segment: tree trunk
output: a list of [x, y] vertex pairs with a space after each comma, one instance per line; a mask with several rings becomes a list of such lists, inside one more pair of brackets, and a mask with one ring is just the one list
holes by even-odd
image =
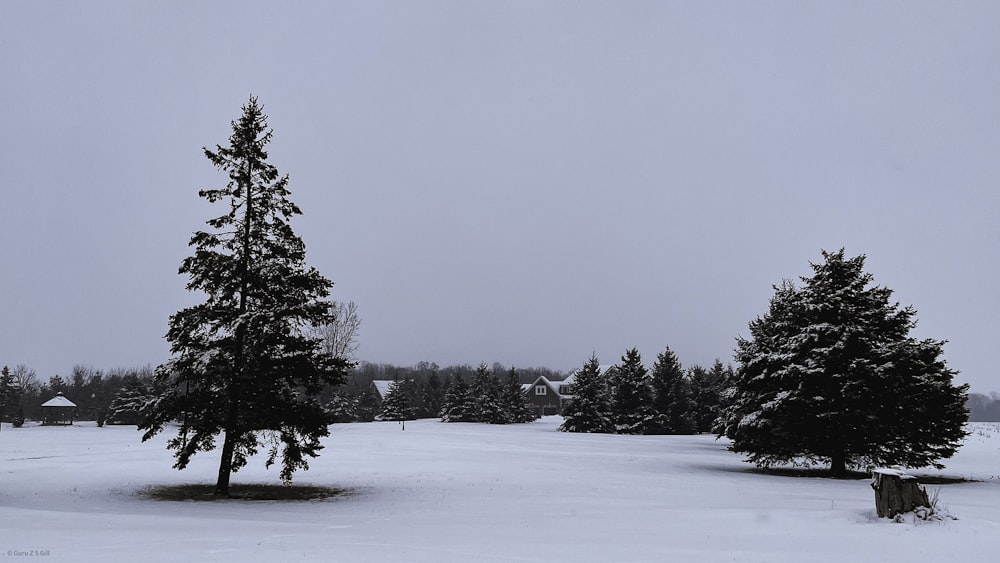
[[235, 446], [235, 436], [232, 430], [227, 429], [221, 456], [216, 487], [213, 495], [229, 497], [229, 488], [232, 466], [232, 462]]
[[239, 416], [237, 390], [235, 381], [230, 383], [229, 396], [229, 403], [227, 409], [226, 423], [224, 428], [225, 436], [224, 443], [221, 455], [217, 482], [214, 494], [216, 495], [229, 497], [229, 486], [236, 440], [240, 436], [237, 430], [238, 414]]
[[876, 510], [879, 517], [893, 518], [902, 513], [913, 511], [916, 507], [923, 506], [930, 508], [931, 504], [925, 489], [921, 487], [915, 477], [906, 474], [901, 471], [888, 469], [878, 469], [873, 472], [871, 486], [875, 492]]

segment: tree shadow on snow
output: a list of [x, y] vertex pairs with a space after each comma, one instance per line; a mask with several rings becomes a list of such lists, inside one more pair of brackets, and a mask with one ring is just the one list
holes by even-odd
[[[827, 467], [800, 467], [788, 466], [782, 467], [760, 468], [750, 465], [744, 466], [718, 465], [698, 464], [697, 469], [705, 471], [716, 471], [732, 473], [781, 477], [824, 479], [837, 480], [869, 480], [873, 476], [870, 471], [850, 470], [845, 475], [838, 477], [831, 476]], [[942, 475], [929, 475], [917, 473], [909, 473], [915, 477], [921, 485], [935, 485], [965, 483], [977, 481], [962, 477]]]
[[207, 501], [230, 500], [261, 501], [289, 501], [294, 502], [324, 500], [348, 494], [347, 490], [338, 488], [306, 485], [252, 484], [231, 484], [229, 497], [214, 495], [215, 484], [184, 484], [151, 486], [140, 492], [140, 496], [151, 500], [166, 501]]

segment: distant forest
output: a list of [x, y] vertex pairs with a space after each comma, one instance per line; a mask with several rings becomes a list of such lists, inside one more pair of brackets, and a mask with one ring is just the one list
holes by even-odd
[[1000, 394], [993, 392], [989, 396], [977, 393], [970, 393], [966, 405], [970, 412], [970, 421], [975, 422], [1000, 422]]
[[[118, 368], [105, 371], [86, 366], [75, 366], [69, 377], [53, 376], [46, 381], [41, 380], [34, 370], [24, 365], [4, 367], [0, 379], [0, 421], [12, 422], [21, 418], [29, 420], [42, 420], [41, 404], [60, 392], [77, 405], [76, 420], [93, 420], [101, 424], [134, 424], [138, 421], [132, 412], [122, 416], [123, 410], [114, 408], [115, 399], [130, 399], [130, 407], [147, 395], [153, 384], [153, 368], [149, 366], [134, 368]], [[434, 363], [424, 362], [408, 367], [362, 362], [350, 372], [347, 382], [339, 388], [330, 388], [323, 391], [323, 402], [335, 403], [344, 399], [361, 400], [370, 398], [373, 380], [391, 380], [412, 381], [420, 386], [430, 384], [437, 387], [460, 377], [470, 383], [473, 379], [477, 368], [467, 365], [441, 367]], [[542, 375], [557, 381], [568, 374], [545, 368], [516, 368], [520, 383], [530, 383]], [[429, 405], [420, 414], [426, 417], [436, 417], [439, 413], [430, 411], [436, 405]], [[497, 373], [508, 373], [509, 369], [495, 362], [492, 370]], [[374, 417], [376, 405], [369, 402], [370, 415], [363, 417], [369, 420]]]
[[[41, 420], [41, 404], [60, 392], [77, 404], [77, 420], [94, 420], [100, 423], [136, 424], [135, 418], [127, 416], [114, 417], [112, 404], [118, 396], [141, 395], [152, 385], [153, 368], [149, 366], [137, 368], [119, 368], [103, 371], [88, 366], [75, 366], [68, 378], [56, 375], [43, 382], [34, 370], [23, 365], [4, 367], [0, 379], [0, 421], [11, 422], [18, 419]], [[373, 380], [393, 380], [412, 381], [419, 385], [443, 386], [459, 377], [468, 382], [474, 378], [476, 367], [466, 365], [441, 367], [434, 363], [424, 362], [405, 367], [392, 365], [362, 362], [352, 370], [346, 383], [339, 388], [324, 390], [325, 401], [348, 398], [362, 401], [371, 393]], [[967, 404], [972, 422], [1000, 422], [1000, 393], [993, 392], [989, 394], [970, 393]], [[562, 380], [568, 373], [541, 367], [515, 368], [521, 383], [530, 383], [543, 375], [551, 380]], [[435, 400], [430, 402], [420, 414], [426, 417], [437, 417]], [[496, 373], [507, 373], [510, 368], [494, 362], [491, 369]]]

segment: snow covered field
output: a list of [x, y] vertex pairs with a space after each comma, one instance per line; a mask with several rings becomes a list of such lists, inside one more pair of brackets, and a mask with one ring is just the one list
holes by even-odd
[[[1000, 424], [973, 423], [973, 433], [942, 475], [980, 480], [940, 486], [940, 500], [959, 520], [898, 524], [876, 518], [869, 481], [782, 477], [757, 473], [710, 436], [628, 436], [557, 433], [557, 416], [524, 425], [445, 424], [430, 420], [407, 423], [405, 433], [396, 422], [335, 425], [321, 457], [295, 483], [346, 488], [349, 493], [323, 501], [155, 501], [141, 495], [148, 486], [178, 483], [214, 483], [218, 454], [199, 454], [185, 472], [175, 471], [163, 435], [143, 445], [134, 427], [97, 427], [89, 422], [66, 428], [33, 426], [0, 431], [0, 561], [338, 561], [457, 561], [634, 561], [723, 562], [1000, 561]], [[234, 483], [277, 483], [277, 471], [258, 460], [234, 476]]]

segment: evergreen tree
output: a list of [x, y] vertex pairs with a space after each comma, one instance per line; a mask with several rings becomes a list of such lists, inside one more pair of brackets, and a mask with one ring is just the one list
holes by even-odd
[[501, 402], [499, 381], [496, 376], [484, 362], [477, 369], [470, 391], [472, 399], [472, 410], [471, 417], [473, 421], [496, 424], [505, 423], [505, 413]]
[[355, 416], [355, 420], [359, 422], [372, 422], [379, 412], [380, 406], [377, 398], [372, 390], [368, 389], [361, 393], [356, 399]]
[[110, 405], [106, 421], [113, 424], [133, 424], [138, 425], [142, 423], [141, 412], [145, 406], [156, 399], [156, 395], [147, 382], [133, 378], [126, 383], [115, 396]]
[[326, 299], [333, 284], [305, 262], [305, 244], [293, 231], [289, 221], [302, 211], [289, 199], [288, 178], [267, 162], [266, 146], [273, 136], [261, 107], [252, 96], [233, 125], [229, 146], [203, 150], [207, 158], [230, 177], [226, 188], [202, 190], [198, 194], [210, 203], [222, 203], [224, 214], [207, 222], [211, 230], [196, 232], [189, 242], [195, 253], [183, 261], [178, 273], [189, 275], [188, 289], [205, 295], [206, 301], [171, 315], [167, 336], [173, 357], [156, 370], [156, 379], [165, 391], [144, 409], [143, 440], [149, 440], [175, 418], [183, 420], [178, 436], [168, 441], [168, 448], [175, 450], [176, 468], [183, 469], [196, 452], [214, 449], [217, 435], [224, 435], [215, 494], [228, 496], [231, 473], [242, 468], [264, 443], [270, 445], [266, 463], [268, 467], [281, 457], [281, 480], [289, 483], [295, 470], [308, 469], [307, 457], [317, 456], [330, 419], [318, 395], [325, 385], [341, 385], [351, 362], [323, 353], [321, 341], [307, 332], [333, 322], [332, 303]]
[[527, 401], [523, 392], [517, 372], [512, 365], [507, 376], [507, 380], [503, 390], [503, 409], [505, 416], [505, 421], [509, 423], [518, 423], [531, 422], [535, 420], [535, 416], [528, 407]]
[[699, 366], [692, 366], [688, 371], [693, 408], [695, 427], [696, 432], [711, 432], [720, 411], [721, 399], [721, 393], [729, 375], [732, 371], [732, 367], [724, 367], [720, 360], [716, 359], [711, 369], [707, 370]]
[[412, 418], [409, 394], [406, 389], [409, 385], [404, 381], [397, 380], [392, 382], [389, 386], [386, 396], [383, 401], [378, 419], [390, 421], [398, 421], [403, 423], [403, 430], [405, 430], [405, 420]]
[[441, 381], [440, 377], [435, 368], [427, 377], [426, 381], [422, 387], [422, 397], [423, 411], [420, 416], [423, 418], [430, 418], [438, 416], [444, 403], [444, 398], [445, 388]]
[[563, 410], [562, 416], [564, 420], [559, 429], [565, 432], [578, 432], [601, 433], [612, 432], [614, 427], [611, 415], [606, 383], [601, 375], [599, 362], [595, 354], [591, 357], [575, 375], [574, 390], [573, 398]]
[[610, 388], [610, 409], [615, 430], [619, 434], [645, 434], [652, 418], [652, 396], [646, 371], [637, 348], [627, 350], [609, 380]]
[[13, 412], [15, 406], [19, 404], [20, 400], [20, 394], [14, 382], [14, 378], [7, 366], [4, 366], [0, 371], [0, 422], [2, 422], [8, 414]]
[[824, 263], [812, 264], [813, 276], [801, 278], [802, 288], [788, 281], [776, 287], [767, 314], [749, 323], [750, 339], [738, 338], [732, 403], [724, 410], [718, 429], [732, 440], [731, 450], [747, 454], [748, 461], [764, 467], [791, 461], [830, 464], [832, 475], [843, 476], [848, 466], [894, 465], [943, 467], [937, 460], [952, 456], [964, 435], [966, 387], [952, 384], [954, 373], [941, 357], [944, 341], [914, 339], [908, 334], [915, 325], [915, 309], [890, 303], [891, 289], [871, 286], [874, 276], [864, 271], [864, 255], [846, 259], [843, 249], [834, 253], [823, 251]]
[[456, 375], [453, 383], [447, 387], [445, 398], [441, 413], [441, 418], [443, 422], [468, 422], [473, 421], [472, 413], [473, 409], [472, 398], [469, 387], [464, 380], [461, 375]]
[[358, 401], [348, 396], [341, 392], [337, 392], [328, 400], [325, 407], [332, 423], [346, 423], [353, 422], [357, 419], [358, 413], [357, 414]]
[[651, 384], [653, 392], [653, 416], [648, 428], [649, 434], [692, 434], [695, 430], [693, 415], [693, 407], [690, 397], [689, 385], [679, 360], [668, 346], [664, 351], [658, 355], [651, 374]]

